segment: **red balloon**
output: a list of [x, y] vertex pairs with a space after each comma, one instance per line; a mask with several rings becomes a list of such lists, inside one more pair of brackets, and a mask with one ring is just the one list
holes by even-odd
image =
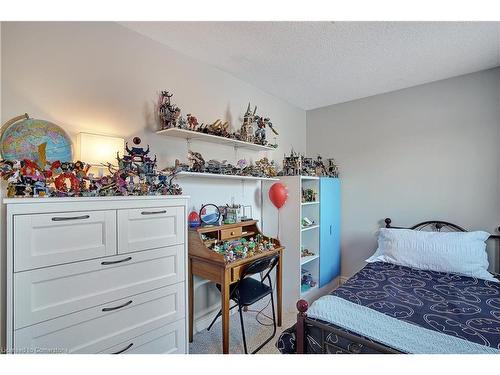
[[288, 197], [288, 192], [286, 186], [279, 182], [277, 182], [272, 185], [269, 191], [269, 197], [271, 201], [278, 209], [282, 207], [285, 203]]

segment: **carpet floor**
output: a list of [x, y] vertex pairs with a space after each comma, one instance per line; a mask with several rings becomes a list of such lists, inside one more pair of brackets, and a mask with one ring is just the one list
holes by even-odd
[[[257, 303], [249, 307], [249, 311], [243, 312], [243, 316], [248, 350], [250, 353], [270, 336], [272, 332], [272, 319], [267, 318], [260, 313], [258, 317], [259, 321], [270, 326], [264, 326], [257, 321], [257, 312], [264, 307], [263, 313], [271, 318], [272, 310], [268, 299], [264, 299], [261, 303]], [[194, 335], [193, 342], [189, 346], [189, 350], [190, 354], [222, 354], [222, 328], [221, 319], [219, 318], [210, 331], [204, 330]], [[232, 354], [244, 354], [244, 351], [239, 314], [236, 307], [234, 313], [230, 315], [230, 328], [229, 341], [230, 345], [229, 352]], [[280, 354], [275, 345], [279, 336], [283, 330], [288, 328], [296, 322], [296, 313], [289, 313], [283, 312], [283, 322], [282, 327], [277, 327], [277, 331], [275, 337], [260, 350], [257, 354]]]

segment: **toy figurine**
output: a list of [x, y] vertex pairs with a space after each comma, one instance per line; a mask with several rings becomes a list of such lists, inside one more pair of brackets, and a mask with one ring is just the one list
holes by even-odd
[[301, 250], [301, 257], [315, 256], [314, 255], [316, 254], [314, 253], [313, 253], [309, 250], [304, 248], [302, 249]]
[[255, 162], [256, 166], [260, 171], [260, 175], [267, 177], [276, 177], [278, 173], [274, 161], [269, 162], [269, 159], [266, 157], [263, 158]]
[[195, 131], [196, 129], [199, 125], [198, 121], [196, 117], [190, 114], [187, 114], [187, 118], [188, 130], [190, 130]]
[[314, 281], [312, 276], [311, 273], [305, 270], [302, 270], [301, 285], [307, 286], [308, 288], [312, 288], [316, 286], [316, 281]]
[[339, 171], [338, 166], [335, 161], [334, 159], [330, 158], [331, 159], [327, 159], [328, 166], [327, 167], [327, 174], [329, 177], [333, 177], [338, 178], [339, 176]]
[[[126, 161], [143, 163], [146, 157], [150, 150], [149, 145], [145, 151], [143, 148], [141, 148], [133, 146], [131, 150], [128, 147], [128, 142], [126, 142], [126, 151], [129, 155], [124, 155], [123, 160]], [[139, 145], [141, 143], [141, 139], [138, 137], [134, 137], [132, 142], [136, 145]]]
[[217, 120], [213, 123], [205, 127], [203, 132], [214, 135], [228, 138], [230, 137], [230, 133], [228, 131], [229, 124], [227, 121], [223, 123], [219, 118], [218, 120]]
[[288, 156], [284, 155], [283, 165], [283, 169], [279, 174], [279, 175], [286, 176], [293, 176], [300, 175], [302, 169], [301, 162], [301, 156], [292, 149], [290, 155], [291, 156]]
[[250, 107], [250, 103], [249, 103], [243, 119], [243, 123], [240, 129], [239, 134], [239, 139], [243, 141], [253, 143], [254, 138], [253, 131], [253, 124], [255, 123], [256, 117], [256, 112], [257, 108], [256, 105], [253, 112], [251, 112]]
[[259, 117], [261, 116], [256, 116], [257, 129], [255, 132], [255, 140], [254, 142], [261, 145], [265, 145], [267, 144], [266, 135], [266, 126], [267, 126], [272, 130], [275, 135], [279, 135], [278, 133], [273, 127], [272, 123], [271, 123], [269, 118]]
[[242, 159], [238, 160], [236, 167], [240, 173], [241, 175], [243, 171], [248, 164], [246, 160], [245, 159]]
[[316, 202], [317, 193], [312, 189], [311, 188], [305, 189], [303, 187], [302, 192], [302, 201], [303, 203], [312, 202]]
[[167, 129], [172, 127], [176, 125], [176, 122], [180, 115], [180, 109], [176, 106], [171, 103], [171, 98], [174, 94], [171, 94], [167, 91], [161, 91], [158, 101], [157, 105], [158, 117], [161, 124], [162, 129]]
[[184, 129], [184, 130], [188, 128], [187, 125], [187, 121], [181, 114], [178, 119], [176, 124], [179, 129]]
[[303, 217], [301, 221], [302, 228], [310, 227], [311, 226], [315, 225], [315, 221], [310, 219], [306, 217]]
[[205, 162], [201, 154], [200, 153], [189, 150], [188, 155], [188, 159], [190, 171], [195, 172], [204, 172], [205, 170]]

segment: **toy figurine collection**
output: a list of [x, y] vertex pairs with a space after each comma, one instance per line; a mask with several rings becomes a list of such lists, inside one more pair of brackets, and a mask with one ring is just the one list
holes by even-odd
[[317, 284], [317, 282], [313, 280], [312, 274], [308, 271], [302, 268], [301, 273], [301, 285], [302, 291], [306, 291], [310, 289], [310, 288], [314, 288]]
[[244, 159], [239, 159], [235, 166], [224, 160], [220, 161], [213, 159], [206, 161], [201, 153], [188, 150], [187, 163], [183, 163], [177, 158], [173, 166], [165, 168], [162, 172], [173, 173], [183, 172], [208, 173], [223, 175], [248, 176], [264, 178], [273, 178], [279, 176], [298, 176], [339, 177], [338, 167], [333, 159], [327, 159], [327, 165], [323, 164], [322, 157], [318, 155], [316, 159], [308, 158], [292, 151], [290, 156], [285, 156], [283, 163], [283, 169], [279, 171], [276, 163], [266, 157], [258, 160], [254, 163], [249, 163]]
[[284, 155], [283, 168], [279, 173], [280, 176], [295, 176], [300, 175], [304, 176], [329, 177], [339, 178], [339, 172], [338, 167], [334, 159], [327, 159], [327, 166], [323, 161], [322, 157], [318, 154], [316, 160], [297, 153], [292, 149], [290, 156]]
[[303, 248], [301, 250], [301, 257], [306, 257], [315, 256], [315, 253], [311, 252], [309, 249]]
[[263, 236], [262, 234], [258, 234], [254, 237], [250, 237], [249, 239], [241, 238], [237, 240], [219, 241], [215, 241], [210, 248], [217, 253], [224, 255], [225, 261], [229, 263], [241, 259], [249, 257], [275, 249], [275, 245], [272, 238]]
[[302, 203], [307, 203], [316, 202], [317, 198], [317, 193], [313, 190], [315, 189], [307, 188], [302, 188]]
[[109, 174], [97, 177], [89, 172], [91, 166], [81, 161], [74, 162], [47, 161], [45, 157], [45, 143], [39, 147], [39, 156], [37, 161], [29, 160], [0, 160], [0, 175], [8, 182], [7, 191], [7, 197], [74, 197], [83, 196], [92, 197], [96, 196], [151, 195], [182, 195], [182, 189], [176, 184], [171, 183], [174, 175], [159, 173], [156, 168], [156, 156], [153, 160], [149, 155], [149, 147], [145, 150], [137, 145], [142, 141], [136, 136], [133, 141], [135, 145], [130, 149], [126, 145], [126, 154], [121, 159], [117, 153], [118, 168], [107, 164]]
[[235, 132], [231, 132], [229, 122], [218, 119], [214, 122], [210, 124], [199, 123], [197, 118], [191, 114], [187, 114], [185, 119], [182, 115], [180, 108], [171, 102], [172, 94], [167, 91], [161, 91], [159, 95], [157, 106], [157, 116], [162, 130], [173, 128], [177, 128], [227, 138], [239, 140], [250, 143], [277, 148], [279, 146], [275, 143], [272, 144], [268, 142], [266, 134], [266, 128], [269, 128], [275, 135], [279, 135], [268, 117], [260, 116], [256, 114], [257, 109], [256, 105], [252, 112], [249, 103], [243, 118], [243, 122], [239, 130]]
[[[181, 195], [182, 189], [172, 182], [176, 174], [183, 171], [224, 175], [246, 176], [261, 178], [271, 178], [279, 176], [293, 176], [297, 175], [339, 177], [338, 167], [333, 159], [327, 159], [326, 165], [319, 155], [315, 160], [296, 153], [292, 150], [290, 156], [284, 156], [283, 169], [279, 172], [276, 162], [265, 157], [252, 163], [242, 158], [233, 165], [224, 160], [220, 161], [213, 159], [206, 161], [200, 153], [189, 150], [186, 163], [176, 160], [174, 166], [157, 171], [157, 157], [151, 158], [149, 145], [146, 149], [139, 147], [141, 139], [135, 136], [131, 149], [126, 143], [126, 154], [121, 158], [117, 152], [117, 167], [107, 163], [107, 174], [97, 176], [89, 172], [92, 166], [82, 161], [72, 162], [50, 161], [46, 160], [46, 143], [40, 144], [38, 160], [0, 160], [0, 176], [7, 181], [7, 197], [60, 197], [132, 195]], [[182, 115], [180, 108], [171, 102], [173, 94], [163, 90], [158, 97], [157, 114], [162, 129], [179, 128], [276, 148], [278, 144], [270, 144], [267, 139], [266, 131], [268, 127], [275, 135], [279, 135], [269, 118], [257, 115], [257, 107], [251, 108], [249, 102], [239, 131], [230, 132], [230, 124], [219, 119], [208, 125], [200, 123], [193, 114]], [[303, 198], [306, 202], [317, 199], [308, 192]]]
[[188, 172], [205, 173], [224, 175], [249, 176], [267, 178], [265, 177], [276, 177], [278, 174], [277, 167], [274, 161], [269, 161], [269, 159], [265, 157], [255, 162], [255, 164], [249, 163], [244, 159], [240, 159], [234, 166], [225, 160], [220, 161], [212, 159], [206, 162], [201, 153], [188, 150], [188, 163], [183, 163], [176, 159], [174, 166], [163, 169], [163, 172], [170, 173], [176, 173], [184, 171]]

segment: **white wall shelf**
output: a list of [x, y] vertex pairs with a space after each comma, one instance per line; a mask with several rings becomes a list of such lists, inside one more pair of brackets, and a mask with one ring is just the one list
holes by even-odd
[[238, 148], [243, 148], [252, 150], [257, 151], [272, 151], [278, 148], [268, 146], [264, 146], [252, 143], [242, 141], [234, 139], [223, 137], [213, 135], [189, 130], [176, 128], [168, 128], [170, 129], [160, 130], [155, 133], [159, 135], [174, 137], [189, 140], [198, 140], [218, 144], [226, 145]]
[[314, 260], [319, 258], [319, 255], [317, 254], [309, 256], [301, 257], [301, 263], [300, 261], [301, 266], [306, 264]]
[[306, 227], [301, 227], [301, 231], [305, 231], [319, 228], [319, 224], [315, 225], [313, 225]]
[[314, 201], [316, 202], [302, 202], [301, 205], [304, 206], [319, 204], [321, 202], [317, 201]]
[[192, 172], [182, 171], [176, 174], [175, 178], [201, 178], [222, 179], [245, 180], [253, 180], [257, 181], [261, 180], [270, 181], [279, 181], [279, 178], [257, 177], [251, 176], [229, 175], [218, 174], [212, 173], [208, 173]]

